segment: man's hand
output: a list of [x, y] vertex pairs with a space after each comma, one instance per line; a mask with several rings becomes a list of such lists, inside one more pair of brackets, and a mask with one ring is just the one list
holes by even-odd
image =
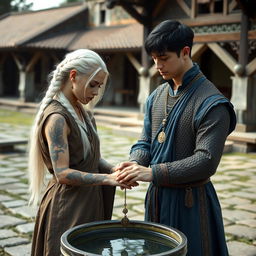
[[142, 181], [148, 182], [152, 181], [153, 178], [152, 169], [136, 164], [138, 163], [130, 162], [123, 162], [117, 167], [120, 171], [117, 176], [117, 181], [121, 183], [124, 183], [128, 185], [135, 183], [133, 182]]

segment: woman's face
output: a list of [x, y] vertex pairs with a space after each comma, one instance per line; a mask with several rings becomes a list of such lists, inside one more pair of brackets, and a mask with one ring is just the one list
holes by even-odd
[[102, 70], [100, 70], [90, 81], [88, 85], [86, 86], [88, 80], [88, 76], [82, 75], [77, 75], [75, 80], [71, 80], [73, 87], [72, 91], [77, 100], [81, 102], [83, 104], [88, 104], [94, 97], [98, 95], [99, 90], [103, 84], [107, 75], [107, 73]]

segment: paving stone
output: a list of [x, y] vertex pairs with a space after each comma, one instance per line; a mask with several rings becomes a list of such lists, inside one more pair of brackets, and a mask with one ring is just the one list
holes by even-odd
[[225, 232], [238, 237], [242, 238], [246, 238], [252, 240], [254, 240], [256, 237], [256, 230], [250, 227], [248, 227], [241, 225], [230, 225], [232, 226], [228, 226], [225, 228]]
[[255, 213], [256, 213], [256, 205], [254, 204], [247, 204], [245, 205], [238, 205], [234, 207], [237, 209], [247, 210]]
[[17, 181], [16, 179], [16, 183], [8, 184], [1, 184], [1, 190], [7, 190], [11, 189], [9, 190], [15, 189], [26, 188], [29, 186], [23, 183], [17, 182]]
[[139, 204], [141, 205], [136, 205], [132, 207], [133, 210], [140, 213], [144, 215], [145, 213], [145, 209], [144, 205], [143, 205]]
[[242, 205], [249, 204], [251, 201], [247, 199], [243, 198], [236, 197], [233, 197], [229, 198], [221, 199], [221, 202], [226, 204], [233, 205]]
[[115, 198], [114, 203], [114, 208], [119, 208], [124, 206], [124, 199], [122, 198]]
[[[250, 193], [255, 193], [256, 191], [254, 184], [253, 186], [249, 187], [248, 187], [243, 191]], [[255, 197], [256, 199], [256, 196]]]
[[0, 174], [5, 173], [11, 173], [15, 171], [17, 170], [9, 166], [13, 163], [10, 161], [6, 161], [8, 160], [2, 161], [1, 159], [0, 164], [1, 168], [0, 169]]
[[9, 201], [14, 199], [10, 196], [8, 195], [7, 195], [0, 194], [0, 202]]
[[217, 191], [227, 190], [235, 188], [235, 186], [231, 184], [216, 183], [215, 182], [214, 186]]
[[220, 192], [222, 193], [218, 193], [218, 197], [221, 199], [225, 199], [233, 197], [227, 192]]
[[138, 199], [143, 199], [144, 201], [146, 194], [146, 192], [142, 192], [136, 191], [132, 192], [134, 191], [129, 191], [129, 195], [128, 198], [131, 197]]
[[17, 225], [26, 223], [27, 222], [23, 220], [12, 216], [2, 215], [0, 215], [0, 228], [3, 228], [9, 226], [15, 226]]
[[[217, 173], [213, 177], [213, 181], [222, 205], [225, 229], [232, 230], [232, 226], [240, 226], [254, 230], [256, 219], [254, 212], [254, 208], [251, 203], [256, 199], [255, 191], [256, 183], [256, 174], [255, 169], [256, 159], [250, 159], [251, 153], [243, 156], [237, 155], [228, 155], [224, 154], [218, 167]], [[136, 140], [121, 136], [117, 136], [110, 132], [105, 130], [100, 130], [101, 147], [102, 155], [110, 162], [114, 164], [128, 160], [128, 156], [131, 146]], [[19, 177], [19, 174], [26, 178], [28, 173], [24, 170], [27, 168], [27, 154], [16, 152], [4, 156], [0, 154], [0, 176], [7, 178]], [[149, 183], [145, 182], [136, 187], [131, 191], [127, 190], [128, 218], [131, 220], [144, 220], [144, 200]], [[28, 185], [22, 183], [18, 180], [16, 183], [2, 184], [0, 190], [4, 190], [14, 195], [20, 195], [23, 200], [27, 202], [29, 196], [27, 192]], [[113, 219], [121, 220], [124, 216], [122, 212], [124, 201], [124, 194], [119, 192], [117, 188], [113, 213]], [[19, 245], [21, 246], [6, 247], [6, 252], [14, 256], [30, 255], [30, 245]], [[244, 243], [233, 244], [235, 236], [227, 234], [227, 240], [230, 244], [237, 256], [249, 256], [242, 250], [245, 248], [252, 248]], [[12, 213], [18, 213], [27, 218], [34, 218], [37, 210], [32, 210], [26, 207], [9, 208]], [[33, 232], [33, 223], [25, 221], [21, 224], [12, 224], [18, 232], [23, 233]], [[16, 134], [24, 134], [28, 130], [26, 126], [22, 131]], [[250, 178], [245, 182], [241, 181], [242, 177]], [[6, 222], [1, 218], [5, 213], [0, 216], [0, 223]], [[16, 131], [11, 125], [8, 130]], [[234, 204], [234, 210], [227, 209]], [[238, 190], [232, 192], [233, 188]], [[26, 147], [21, 147], [22, 151]], [[3, 203], [5, 200], [1, 200]]]
[[23, 200], [12, 200], [14, 201], [3, 202], [2, 204], [7, 208], [13, 208], [22, 206], [26, 204], [27, 204], [27, 202]]
[[0, 184], [2, 189], [2, 185], [5, 184], [10, 184], [18, 182], [17, 181], [17, 179], [13, 178], [5, 177], [1, 177], [0, 180]]
[[23, 195], [28, 193], [28, 187], [26, 188], [21, 188], [7, 189], [6, 191], [9, 193], [16, 195]]
[[224, 226], [227, 226], [231, 224], [232, 223], [234, 223], [226, 219], [223, 219]]
[[18, 235], [17, 233], [12, 230], [8, 229], [0, 229], [0, 239], [6, 239], [4, 238], [14, 237]]
[[12, 172], [0, 172], [0, 176], [7, 177], [11, 177], [24, 176], [24, 172], [16, 170]]
[[228, 156], [224, 155], [224, 157], [223, 157], [225, 161], [231, 161], [232, 164], [233, 162], [238, 160], [242, 160], [246, 161], [246, 157], [244, 156], [234, 155], [230, 155]]
[[[8, 166], [10, 162], [7, 160], [4, 159], [0, 160], [0, 166]], [[6, 167], [2, 168], [1, 167], [0, 172], [1, 172], [5, 170], [5, 168], [7, 168], [9, 167]]]
[[22, 245], [11, 247], [5, 248], [5, 251], [12, 256], [30, 256], [31, 248], [31, 244], [24, 244], [26, 245]]
[[0, 240], [0, 247], [7, 247], [19, 245], [24, 244], [26, 244], [30, 242], [28, 239], [19, 237], [11, 237], [13, 238], [8, 238]]
[[214, 184], [220, 182], [225, 182], [223, 181], [227, 182], [230, 182], [236, 179], [235, 178], [235, 177], [225, 175], [221, 175], [219, 176], [215, 175], [211, 177], [211, 179]]
[[35, 208], [28, 206], [20, 206], [22, 207], [10, 208], [10, 211], [14, 214], [19, 214], [23, 216], [23, 217], [30, 218], [34, 218], [36, 216], [37, 210]]
[[254, 228], [256, 228], [256, 219], [248, 219], [246, 220], [242, 220], [235, 222], [238, 224], [240, 224], [248, 226]]
[[256, 199], [256, 193], [250, 193], [242, 191], [237, 191], [229, 193], [234, 196], [236, 196], [249, 199], [254, 199], [252, 200]]
[[248, 244], [236, 241], [231, 241], [227, 243], [228, 248], [229, 252], [229, 256], [255, 256], [256, 254], [256, 247], [252, 245], [248, 245]]
[[235, 180], [237, 181], [233, 181], [232, 184], [235, 185], [245, 188], [248, 186], [248, 182], [250, 181], [243, 182], [245, 181], [242, 182], [242, 181]]
[[238, 221], [248, 219], [252, 219], [256, 218], [256, 214], [254, 214], [249, 212], [238, 210], [235, 211], [233, 210], [224, 209], [222, 210], [223, 218], [225, 218], [231, 221]]
[[254, 180], [250, 179], [252, 180], [247, 181], [247, 185], [256, 186], [256, 179], [252, 179]]
[[17, 231], [19, 231], [21, 233], [26, 233], [33, 232], [34, 228], [34, 225], [36, 224], [32, 223], [28, 223], [24, 224], [16, 226]]

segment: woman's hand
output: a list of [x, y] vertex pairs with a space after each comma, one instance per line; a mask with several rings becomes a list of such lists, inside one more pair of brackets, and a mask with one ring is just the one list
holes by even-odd
[[128, 184], [119, 182], [117, 180], [118, 175], [120, 174], [120, 170], [117, 170], [112, 173], [108, 175], [108, 178], [106, 182], [106, 185], [116, 186], [120, 186], [122, 190], [123, 189], [125, 188], [128, 189], [132, 189], [132, 187], [140, 185], [136, 182], [132, 182]]

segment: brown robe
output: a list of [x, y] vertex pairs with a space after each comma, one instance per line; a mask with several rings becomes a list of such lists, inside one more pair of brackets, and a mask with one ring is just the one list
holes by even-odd
[[[111, 219], [115, 189], [114, 187], [106, 186], [72, 186], [58, 183], [53, 174], [50, 180], [39, 207], [36, 219], [33, 236], [31, 256], [60, 256], [60, 239], [62, 234], [67, 230], [74, 226], [90, 222]], [[92, 173], [97, 173], [101, 172], [100, 159], [100, 151], [98, 135], [92, 127], [92, 123], [95, 125], [94, 119], [87, 113], [83, 113], [87, 124], [88, 132], [88, 136], [91, 146], [91, 151], [86, 159], [84, 159], [80, 131], [78, 126], [71, 115], [58, 101], [53, 101], [45, 110], [39, 124], [39, 141], [44, 161], [50, 173], [53, 173], [50, 157], [46, 140], [43, 135], [43, 130], [46, 119], [53, 113], [58, 113], [64, 116], [71, 131], [68, 137], [68, 142], [70, 158], [70, 168]]]

